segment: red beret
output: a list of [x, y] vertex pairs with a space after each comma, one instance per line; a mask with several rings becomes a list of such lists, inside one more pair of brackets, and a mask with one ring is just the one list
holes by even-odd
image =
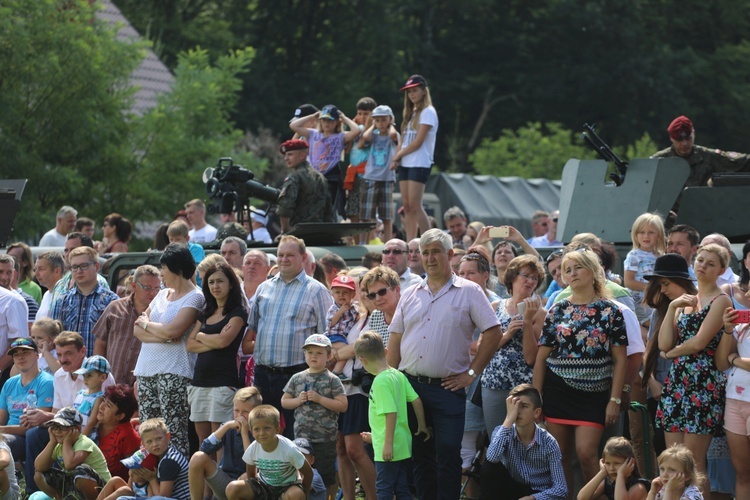
[[694, 129], [692, 123], [690, 119], [683, 115], [676, 118], [672, 121], [668, 128], [668, 134], [672, 139], [677, 140], [688, 138], [692, 134]]
[[287, 140], [281, 144], [279, 149], [281, 154], [284, 154], [289, 151], [301, 150], [305, 150], [309, 148], [308, 143], [304, 141], [300, 140]]

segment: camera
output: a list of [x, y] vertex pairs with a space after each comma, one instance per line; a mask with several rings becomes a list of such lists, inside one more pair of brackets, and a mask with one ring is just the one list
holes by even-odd
[[206, 186], [207, 195], [213, 200], [219, 203], [219, 213], [230, 213], [235, 211], [239, 214], [243, 213], [248, 204], [249, 198], [253, 197], [272, 204], [276, 204], [280, 194], [280, 190], [254, 180], [254, 174], [249, 170], [239, 165], [234, 164], [232, 158], [220, 158], [215, 168], [209, 167], [204, 171], [202, 179]]
[[353, 369], [352, 372], [351, 383], [355, 386], [359, 386], [364, 392], [368, 393], [371, 388], [374, 381], [374, 376], [362, 368], [358, 369]]

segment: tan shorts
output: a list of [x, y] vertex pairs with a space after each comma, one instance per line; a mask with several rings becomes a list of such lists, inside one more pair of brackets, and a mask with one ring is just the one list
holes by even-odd
[[233, 399], [236, 392], [236, 388], [224, 387], [196, 387], [188, 384], [188, 402], [190, 406], [190, 420], [194, 422], [211, 422], [222, 423], [233, 419]]

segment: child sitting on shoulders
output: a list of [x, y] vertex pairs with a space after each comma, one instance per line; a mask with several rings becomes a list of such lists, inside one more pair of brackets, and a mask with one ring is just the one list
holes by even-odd
[[[334, 299], [334, 303], [327, 312], [326, 321], [328, 328], [325, 334], [329, 339], [334, 353], [347, 345], [347, 336], [352, 327], [356, 324], [359, 318], [358, 306], [354, 299], [356, 292], [356, 287], [354, 279], [345, 275], [340, 275], [333, 279], [331, 286], [331, 292]], [[344, 369], [348, 360], [337, 360], [332, 373], [343, 380], [347, 380]]]
[[80, 412], [83, 419], [83, 434], [90, 436], [97, 426], [99, 407], [103, 399], [104, 392], [102, 388], [103, 384], [107, 379], [111, 371], [108, 361], [103, 356], [95, 355], [84, 360], [81, 368], [73, 372], [77, 375], [82, 376], [85, 387], [79, 391], [73, 403], [73, 407]]

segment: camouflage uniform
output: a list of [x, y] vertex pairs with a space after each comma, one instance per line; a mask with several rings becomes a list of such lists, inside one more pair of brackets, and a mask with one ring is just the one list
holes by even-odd
[[304, 162], [293, 170], [285, 179], [281, 189], [278, 204], [277, 214], [282, 217], [289, 217], [291, 226], [304, 222], [335, 222], [327, 181], [321, 173], [313, 169], [308, 162]]
[[[709, 180], [714, 172], [729, 172], [750, 171], [750, 155], [707, 148], [697, 145], [693, 145], [693, 151], [690, 156], [684, 158], [690, 165], [690, 174], [685, 185], [686, 187], [703, 186], [707, 186]], [[651, 158], [679, 157], [673, 147], [670, 147], [654, 154]]]

